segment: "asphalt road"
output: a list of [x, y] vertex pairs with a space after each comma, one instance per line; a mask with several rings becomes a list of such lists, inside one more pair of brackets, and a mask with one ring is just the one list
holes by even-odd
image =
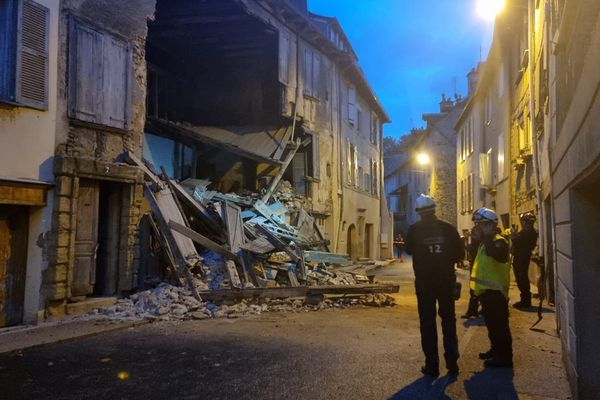
[[[401, 293], [395, 296], [399, 305], [389, 308], [356, 308], [296, 313], [271, 313], [245, 318], [153, 324], [0, 356], [0, 399], [420, 399], [568, 399], [570, 394], [560, 354], [560, 343], [555, 334], [553, 314], [548, 311], [537, 332], [528, 329], [536, 318], [533, 312], [512, 311], [511, 317], [515, 354], [515, 369], [484, 369], [476, 354], [488, 348], [486, 331], [480, 320], [457, 320], [462, 358], [458, 361], [462, 371], [456, 381], [445, 375], [435, 380], [423, 377], [418, 370], [423, 363], [410, 262], [388, 266], [379, 272], [379, 279], [401, 281]], [[465, 294], [456, 306], [458, 315], [466, 308]]]

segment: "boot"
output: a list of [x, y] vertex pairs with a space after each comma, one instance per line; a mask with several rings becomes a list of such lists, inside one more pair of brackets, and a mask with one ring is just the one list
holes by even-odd
[[514, 308], [521, 309], [531, 308], [532, 307], [531, 300], [521, 300], [521, 301], [514, 303], [513, 306]]
[[504, 360], [499, 358], [493, 357], [484, 361], [484, 365], [485, 367], [494, 368], [513, 368], [513, 364], [512, 360]]

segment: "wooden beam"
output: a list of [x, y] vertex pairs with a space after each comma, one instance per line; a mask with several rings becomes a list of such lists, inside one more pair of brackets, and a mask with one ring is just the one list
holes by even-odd
[[174, 268], [179, 268], [179, 274], [185, 276], [187, 283], [189, 289], [197, 300], [202, 301], [194, 284], [191, 273], [188, 268], [188, 263], [181, 250], [176, 239], [170, 229], [162, 213], [157, 201], [147, 183], [145, 184], [144, 189], [145, 196], [151, 208], [153, 214], [160, 228], [160, 233], [166, 242], [167, 244], [167, 254], [170, 254], [175, 263]]
[[286, 157], [286, 158], [281, 166], [279, 171], [277, 175], [271, 180], [269, 187], [267, 191], [261, 200], [266, 204], [270, 199], [278, 185], [284, 174], [300, 146], [299, 141], [296, 141], [295, 145], [290, 151]]
[[201, 291], [200, 294], [203, 299], [210, 300], [235, 299], [268, 298], [277, 298], [304, 297], [308, 295], [354, 295], [384, 293], [399, 293], [399, 285], [389, 284], [361, 284], [359, 285], [312, 286], [264, 288], [250, 288], [239, 290]]
[[189, 228], [174, 221], [169, 221], [168, 226], [173, 230], [185, 236], [209, 250], [213, 251], [221, 255], [227, 259], [237, 261], [237, 256], [230, 251], [226, 248], [222, 246], [208, 238], [196, 232]]

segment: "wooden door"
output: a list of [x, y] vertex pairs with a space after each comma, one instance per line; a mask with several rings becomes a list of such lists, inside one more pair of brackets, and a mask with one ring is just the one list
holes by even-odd
[[5, 207], [0, 206], [0, 327], [21, 324], [23, 319], [26, 272], [27, 258], [28, 207], [9, 206]]
[[72, 297], [87, 296], [93, 294], [96, 274], [96, 262], [98, 246], [98, 226], [99, 204], [99, 186], [97, 182], [85, 181], [81, 181], [79, 191], [76, 228], [75, 255], [75, 261], [71, 291]]

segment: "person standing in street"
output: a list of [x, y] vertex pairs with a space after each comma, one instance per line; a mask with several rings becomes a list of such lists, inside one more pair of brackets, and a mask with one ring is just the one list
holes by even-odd
[[513, 368], [512, 339], [509, 325], [508, 294], [510, 279], [509, 248], [507, 240], [498, 233], [497, 228], [498, 218], [496, 212], [487, 208], [480, 208], [474, 212], [473, 217], [474, 226], [473, 234], [481, 238], [481, 242], [478, 248], [473, 264], [471, 275], [470, 287], [480, 300], [491, 346], [488, 351], [479, 354], [479, 358], [483, 360], [486, 367], [498, 367]]
[[394, 246], [397, 257], [401, 263], [402, 261], [403, 263], [403, 259], [402, 255], [403, 255], [404, 240], [401, 234], [399, 233], [395, 236], [394, 241]]
[[528, 212], [520, 215], [520, 220], [522, 229], [518, 232], [513, 232], [512, 237], [513, 268], [516, 280], [520, 293], [520, 300], [512, 305], [516, 308], [522, 309], [531, 307], [531, 298], [530, 283], [528, 273], [532, 253], [537, 243], [538, 234], [534, 228], [536, 218], [533, 213]]
[[443, 335], [444, 355], [446, 366], [449, 374], [455, 375], [459, 374], [458, 360], [459, 356], [456, 329], [455, 306], [453, 294], [456, 281], [454, 265], [464, 258], [464, 244], [455, 227], [438, 219], [435, 214], [436, 205], [432, 197], [422, 194], [416, 199], [416, 210], [420, 217], [420, 221], [410, 226], [405, 243], [405, 251], [413, 257], [413, 265], [415, 276], [415, 286], [417, 298], [422, 348], [425, 356], [425, 364], [420, 371], [424, 374], [435, 377], [439, 376], [438, 337], [437, 332], [436, 311], [440, 314]]

